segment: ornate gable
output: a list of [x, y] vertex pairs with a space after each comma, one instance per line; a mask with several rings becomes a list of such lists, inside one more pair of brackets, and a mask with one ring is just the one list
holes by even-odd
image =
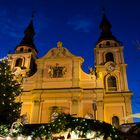
[[60, 41], [58, 42], [57, 43], [57, 47], [53, 48], [50, 50], [49, 51], [44, 57], [49, 58], [63, 57], [73, 57], [74, 55], [69, 52], [68, 49], [67, 49], [63, 47], [63, 43]]

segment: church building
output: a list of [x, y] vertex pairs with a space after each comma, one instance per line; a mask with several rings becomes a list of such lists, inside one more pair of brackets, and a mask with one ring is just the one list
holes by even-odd
[[[112, 124], [116, 126], [125, 122], [123, 118], [132, 113], [131, 100], [132, 92], [128, 89], [127, 75], [126, 71], [127, 65], [124, 60], [123, 47], [122, 45], [112, 33], [111, 30], [111, 25], [107, 18], [104, 13], [99, 27], [101, 31], [100, 37], [98, 39], [94, 49], [94, 58], [95, 64], [94, 68], [89, 68], [89, 73], [84, 72], [81, 67], [84, 61], [83, 57], [73, 55], [68, 49], [64, 47], [61, 41], [57, 42], [56, 47], [50, 49], [42, 58], [37, 58], [38, 51], [35, 46], [34, 41], [34, 37], [35, 33], [32, 19], [24, 32], [24, 36], [20, 43], [16, 47], [14, 53], [9, 53], [8, 56], [10, 60], [12, 72], [13, 70], [19, 80], [22, 80], [23, 92], [17, 100], [22, 102], [21, 115], [26, 115], [28, 119], [28, 123], [47, 123], [50, 121], [60, 112], [68, 113], [76, 117], [83, 117], [91, 119], [95, 119], [107, 122]], [[128, 120], [128, 122], [132, 122], [132, 120]]]

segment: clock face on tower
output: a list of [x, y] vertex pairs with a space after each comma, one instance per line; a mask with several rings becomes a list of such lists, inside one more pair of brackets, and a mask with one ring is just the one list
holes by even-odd
[[106, 69], [109, 73], [110, 72], [115, 70], [115, 64], [111, 62], [112, 63], [108, 63], [106, 67]]

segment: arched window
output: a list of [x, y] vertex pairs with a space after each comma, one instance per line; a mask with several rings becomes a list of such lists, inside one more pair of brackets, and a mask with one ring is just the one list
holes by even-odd
[[116, 91], [117, 89], [116, 78], [114, 76], [110, 76], [109, 78], [108, 76], [107, 82], [108, 86], [108, 90], [111, 91]]
[[106, 43], [107, 46], [110, 46], [110, 42], [108, 40]]
[[117, 43], [114, 43], [114, 46], [117, 47]]
[[102, 46], [102, 44], [99, 44], [99, 48], [103, 47]]
[[16, 61], [15, 66], [21, 67], [22, 65], [22, 59], [20, 58], [19, 57]]
[[23, 52], [23, 48], [20, 48], [20, 52]]
[[113, 116], [112, 119], [112, 125], [117, 128], [119, 127], [119, 117], [117, 116]]
[[31, 49], [29, 47], [28, 52], [31, 52]]
[[106, 61], [106, 62], [111, 61], [115, 62], [114, 61], [114, 57], [112, 53], [110, 52], [105, 55]]

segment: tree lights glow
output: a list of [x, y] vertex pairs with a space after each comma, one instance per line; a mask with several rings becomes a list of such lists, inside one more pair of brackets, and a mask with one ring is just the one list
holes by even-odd
[[10, 67], [9, 62], [10, 61], [6, 58], [0, 60], [0, 124], [4, 124], [10, 125], [20, 117], [20, 113], [21, 103], [17, 102], [15, 102], [16, 97], [19, 96], [22, 90], [21, 91], [21, 87], [19, 83], [15, 78], [14, 80], [14, 75], [11, 70]]
[[[101, 121], [89, 119], [81, 118], [75, 118], [68, 114], [60, 113], [62, 114], [58, 114], [58, 117], [52, 122], [48, 124], [34, 124], [18, 125], [13, 129], [13, 133], [11, 135], [9, 130], [8, 129], [9, 133], [10, 134], [6, 133], [8, 135], [6, 135], [9, 140], [12, 140], [16, 137], [18, 140], [22, 140], [39, 139], [56, 140], [67, 140], [80, 139], [105, 140], [119, 140], [119, 134], [117, 130], [111, 125]], [[0, 130], [1, 135], [4, 135], [4, 132], [6, 129], [7, 128], [3, 129], [3, 133]], [[10, 139], [9, 138], [10, 135]]]

